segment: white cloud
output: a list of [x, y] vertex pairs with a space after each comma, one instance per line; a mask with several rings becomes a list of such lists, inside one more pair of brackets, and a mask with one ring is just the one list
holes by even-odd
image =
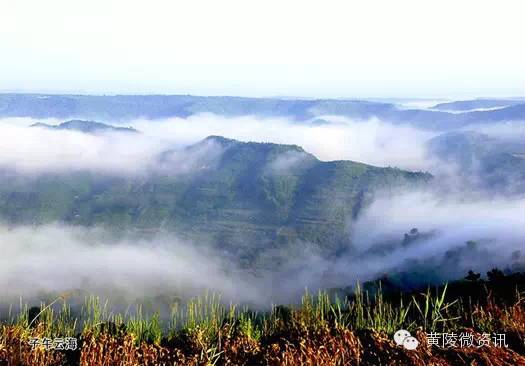
[[158, 166], [157, 159], [161, 152], [171, 149], [178, 150], [178, 158], [172, 157], [171, 162], [182, 169], [190, 160], [181, 148], [195, 143], [211, 135], [219, 135], [244, 141], [269, 142], [298, 145], [322, 160], [352, 160], [380, 166], [393, 166], [415, 170], [428, 168], [429, 162], [426, 156], [425, 143], [434, 134], [403, 126], [398, 126], [375, 120], [358, 122], [340, 118], [324, 117], [333, 123], [321, 125], [300, 123], [279, 118], [263, 119], [248, 116], [233, 118], [205, 114], [187, 117], [162, 120], [137, 120], [129, 123], [142, 134], [123, 134], [115, 133], [87, 134], [75, 131], [59, 131], [42, 128], [26, 127], [37, 121], [25, 118], [0, 119], [0, 141], [2, 149], [0, 165], [14, 168], [21, 172], [33, 174], [48, 171], [87, 170], [119, 174], [137, 174], [145, 172]]
[[[408, 258], [431, 259], [470, 240], [481, 240], [492, 255], [484, 258], [500, 264], [514, 250], [522, 248], [525, 237], [524, 200], [520, 198], [491, 200], [483, 197], [469, 200], [464, 196], [438, 194], [431, 192], [413, 192], [387, 198], [379, 196], [354, 224], [351, 239], [357, 250], [332, 262], [323, 258], [307, 243], [301, 243], [291, 252], [275, 254], [284, 262], [278, 271], [260, 274], [257, 278], [241, 272], [233, 262], [222, 258], [223, 254], [206, 249], [205, 243], [200, 243], [199, 248], [173, 237], [157, 237], [150, 240], [109, 240], [96, 230], [56, 226], [7, 228], [0, 225], [0, 290], [15, 297], [21, 291], [27, 295], [44, 290], [63, 291], [80, 287], [91, 289], [116, 289], [132, 295], [167, 291], [193, 293], [205, 287], [220, 291], [228, 298], [267, 305], [270, 300], [287, 301], [307, 287], [352, 285], [355, 280], [370, 279], [380, 273], [404, 268]], [[262, 119], [251, 117], [228, 118], [211, 115], [198, 115], [189, 117], [154, 121], [136, 120], [131, 124], [143, 133], [135, 135], [111, 134], [93, 135], [70, 131], [55, 131], [26, 127], [35, 121], [28, 119], [0, 119], [0, 165], [15, 168], [24, 173], [32, 174], [49, 171], [67, 171], [73, 169], [86, 169], [98, 172], [125, 174], [141, 174], [159, 166], [156, 159], [160, 152], [174, 148], [170, 163], [187, 172], [195, 156], [187, 154], [181, 147], [197, 142], [208, 135], [220, 135], [245, 141], [257, 141], [296, 144], [324, 160], [347, 159], [381, 165], [390, 165], [413, 169], [433, 168], [433, 162], [425, 157], [425, 143], [433, 134], [405, 126], [393, 125], [380, 120], [355, 121], [327, 116], [328, 124], [304, 124], [284, 119]], [[438, 235], [408, 248], [398, 248], [384, 255], [369, 253], [370, 249], [386, 239], [401, 240], [404, 233], [414, 227], [422, 231], [437, 230]], [[286, 169], [295, 159], [285, 159], [276, 163], [277, 168]], [[492, 131], [508, 136], [514, 125], [502, 125], [505, 129]], [[205, 156], [217, 154], [214, 149], [202, 151]], [[489, 265], [480, 259], [479, 266]]]
[[251, 302], [261, 302], [260, 296], [250, 283], [250, 275], [236, 276], [236, 265], [217, 253], [204, 246], [182, 241], [173, 236], [159, 236], [150, 240], [130, 239], [114, 239], [102, 230], [56, 225], [41, 226], [37, 228], [23, 226], [11, 228], [1, 225], [0, 230], [0, 249], [3, 253], [0, 259], [0, 289], [3, 301], [16, 299], [20, 296], [31, 298], [40, 294], [59, 293], [75, 290], [81, 290], [83, 294], [101, 294], [126, 297], [129, 301], [162, 295], [170, 297], [177, 296], [194, 296], [208, 289], [221, 293], [224, 299]]
[[332, 123], [324, 124], [305, 124], [281, 118], [269, 118], [265, 119], [247, 116], [243, 117], [229, 118], [207, 114], [156, 121], [138, 120], [130, 124], [143, 132], [148, 136], [165, 139], [172, 138], [181, 143], [191, 143], [210, 135], [219, 135], [244, 141], [267, 142], [298, 145], [322, 160], [352, 160], [380, 166], [395, 166], [408, 169], [425, 169], [428, 165], [425, 146], [426, 141], [436, 134], [407, 126], [390, 124], [376, 119], [365, 121], [355, 121], [337, 117], [326, 116], [321, 117]]
[[[404, 233], [414, 227], [422, 231], [438, 230], [447, 235], [456, 235], [455, 245], [460, 245], [469, 240], [474, 240], [478, 238], [496, 239], [501, 243], [499, 249], [503, 250], [506, 242], [509, 246], [516, 241], [512, 238], [525, 239], [525, 217], [519, 213], [525, 211], [525, 199], [506, 199], [502, 198], [469, 200], [459, 196], [445, 196], [429, 191], [400, 194], [394, 197], [379, 198], [373, 202], [356, 223], [353, 235], [353, 243], [359, 248], [363, 250], [389, 236], [402, 237]], [[376, 222], [382, 222], [379, 227]]]
[[[485, 271], [495, 266], [507, 266], [514, 251], [523, 249], [525, 237], [525, 220], [521, 214], [525, 209], [525, 200], [489, 200], [463, 201], [456, 197], [441, 197], [428, 191], [407, 193], [394, 197], [377, 199], [353, 225], [352, 242], [349, 252], [334, 259], [324, 258], [316, 246], [303, 242], [284, 249], [269, 249], [262, 254], [281, 264], [270, 271], [261, 268], [247, 271], [237, 267], [237, 259], [212, 249], [206, 242], [194, 243], [178, 239], [174, 233], [160, 234], [153, 238], [141, 239], [130, 236], [118, 239], [102, 229], [49, 225], [37, 227], [22, 226], [12, 227], [0, 226], [0, 287], [3, 303], [16, 300], [21, 295], [27, 300], [46, 294], [80, 290], [80, 297], [91, 294], [123, 299], [129, 302], [158, 296], [166, 298], [194, 296], [209, 291], [221, 293], [223, 300], [241, 302], [267, 308], [272, 303], [287, 303], [295, 301], [305, 289], [331, 288], [352, 286], [358, 281], [372, 280], [385, 273], [413, 270], [408, 263], [411, 259], [437, 266], [448, 250], [464, 247], [468, 240], [476, 240], [484, 254], [463, 253], [455, 268], [443, 268], [440, 277], [445, 280], [464, 275], [468, 269]], [[401, 245], [403, 234], [416, 226], [420, 232], [435, 231], [434, 235], [407, 247]], [[394, 247], [385, 253], [381, 249], [386, 242], [395, 243]]]

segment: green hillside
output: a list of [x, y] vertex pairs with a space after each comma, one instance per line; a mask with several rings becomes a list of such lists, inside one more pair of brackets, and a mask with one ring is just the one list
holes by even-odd
[[[273, 248], [281, 249], [293, 243], [304, 241], [316, 244], [327, 254], [336, 252], [347, 240], [351, 221], [370, 200], [374, 192], [394, 190], [398, 187], [423, 184], [431, 178], [429, 174], [408, 172], [391, 168], [380, 168], [349, 161], [321, 162], [298, 146], [260, 143], [245, 143], [214, 136], [184, 150], [188, 156], [194, 156], [191, 170], [177, 171], [181, 161], [170, 159], [177, 151], [167, 151], [158, 158], [163, 169], [148, 174], [131, 177], [99, 175], [87, 172], [72, 172], [28, 177], [4, 171], [0, 186], [0, 218], [11, 224], [41, 224], [57, 222], [89, 226], [101, 225], [120, 233], [129, 229], [148, 235], [160, 231], [175, 231], [180, 236], [200, 242], [210, 242], [247, 263], [253, 263], [263, 251]], [[198, 154], [202, 149], [213, 145], [214, 153]]]

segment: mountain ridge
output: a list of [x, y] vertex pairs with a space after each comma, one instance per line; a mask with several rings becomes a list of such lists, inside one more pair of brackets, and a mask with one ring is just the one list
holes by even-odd
[[[56, 222], [84, 226], [106, 226], [117, 232], [125, 232], [131, 229], [151, 233], [167, 230], [195, 242], [210, 242], [251, 264], [261, 261], [267, 265], [272, 262], [263, 254], [273, 250], [287, 250], [298, 243], [307, 242], [316, 245], [327, 255], [348, 246], [352, 222], [378, 193], [387, 194], [402, 189], [409, 189], [428, 184], [433, 177], [428, 173], [410, 172], [394, 168], [381, 168], [350, 161], [323, 162], [295, 145], [286, 145], [246, 142], [211, 136], [184, 150], [167, 151], [162, 162], [162, 169], [147, 176], [131, 177], [78, 172], [49, 173], [29, 178], [11, 173], [4, 173], [0, 182], [0, 219], [8, 224], [25, 224], [40, 225]], [[216, 146], [217, 141], [227, 144]], [[180, 171], [181, 165], [188, 169]]]
[[92, 121], [80, 120], [77, 119], [73, 120], [69, 120], [61, 123], [57, 125], [52, 125], [40, 122], [31, 125], [30, 127], [34, 127], [43, 128], [54, 130], [73, 130], [86, 133], [109, 132], [119, 132], [134, 133], [138, 133], [139, 131], [133, 128], [129, 127], [118, 127], [100, 122]]
[[232, 97], [205, 97], [186, 95], [126, 95], [104, 96], [67, 95], [0, 94], [0, 117], [57, 118], [61, 119], [76, 118], [115, 123], [119, 123], [139, 118], [156, 119], [175, 117], [184, 118], [201, 113], [210, 113], [228, 117], [251, 115], [264, 118], [277, 117], [289, 118], [299, 122], [315, 120], [324, 115], [335, 115], [360, 120], [375, 118], [383, 119], [398, 124], [408, 124], [421, 128], [435, 130], [445, 130], [463, 127], [471, 124], [525, 119], [525, 102], [497, 110], [476, 112], [452, 113], [436, 110], [412, 109], [403, 109], [389, 103], [359, 100], [319, 99], [287, 99]]

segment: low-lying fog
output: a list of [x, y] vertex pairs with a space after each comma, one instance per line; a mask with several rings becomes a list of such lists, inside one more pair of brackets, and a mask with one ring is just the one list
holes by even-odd
[[[208, 289], [222, 293], [224, 299], [265, 306], [271, 303], [294, 301], [304, 288], [343, 287], [401, 270], [410, 271], [414, 259], [439, 264], [448, 251], [464, 247], [467, 241], [476, 241], [478, 254], [462, 252], [454, 268], [443, 268], [442, 279], [458, 278], [469, 269], [484, 271], [494, 266], [508, 267], [512, 255], [515, 260], [525, 246], [525, 198], [518, 196], [471, 194], [461, 179], [456, 179], [457, 167], [428, 154], [426, 143], [439, 134], [378, 120], [358, 121], [329, 117], [310, 123], [300, 123], [283, 119], [227, 118], [211, 115], [198, 115], [193, 117], [151, 121], [139, 120], [128, 123], [141, 134], [104, 133], [94, 134], [27, 127], [36, 122], [57, 123], [62, 121], [38, 121], [25, 118], [0, 119], [0, 166], [28, 175], [76, 170], [128, 175], [147, 174], [158, 168], [158, 154], [169, 149], [177, 150], [181, 168], [192, 158], [181, 148], [211, 135], [219, 135], [244, 141], [272, 142], [298, 145], [322, 160], [352, 160], [380, 166], [395, 166], [403, 169], [429, 171], [437, 177], [434, 186], [423, 192], [402, 192], [388, 199], [380, 195], [355, 221], [348, 240], [352, 243], [347, 252], [335, 260], [322, 259], [308, 243], [300, 243], [297, 253], [287, 253], [283, 266], [277, 271], [269, 273], [247, 273], [239, 268], [234, 258], [227, 258], [209, 248], [165, 234], [147, 241], [131, 238], [111, 239], [99, 228], [68, 227], [58, 223], [44, 226], [0, 227], [0, 289], [3, 299], [32, 298], [49, 291], [58, 292], [80, 289], [86, 292], [118, 293], [130, 299], [163, 295], [191, 296]], [[517, 140], [525, 137], [525, 122], [482, 127], [483, 132], [496, 138]], [[389, 242], [401, 243], [404, 234], [413, 228], [429, 234], [409, 245], [373, 251]]]

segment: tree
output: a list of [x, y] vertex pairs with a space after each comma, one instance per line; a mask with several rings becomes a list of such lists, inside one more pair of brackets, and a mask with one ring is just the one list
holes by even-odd
[[475, 282], [479, 280], [480, 278], [480, 273], [476, 273], [469, 269], [468, 274], [465, 278], [466, 280]]
[[500, 270], [497, 268], [493, 268], [491, 271], [487, 272], [488, 281], [495, 282], [499, 281], [505, 278], [505, 274]]

